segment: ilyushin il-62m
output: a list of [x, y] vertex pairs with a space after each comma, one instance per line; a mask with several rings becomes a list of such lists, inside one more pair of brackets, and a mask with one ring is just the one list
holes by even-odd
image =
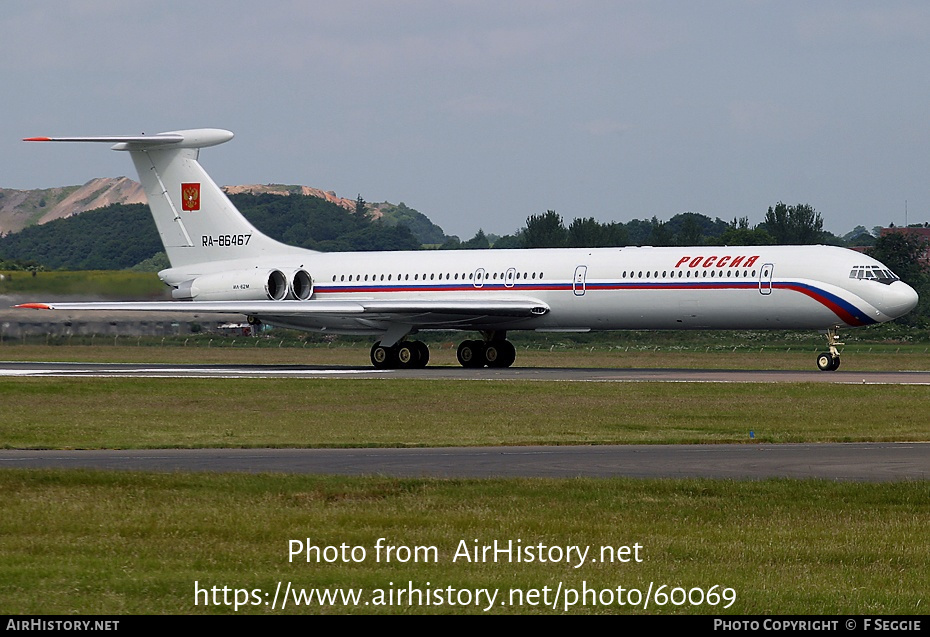
[[516, 350], [507, 337], [509, 331], [580, 332], [607, 330], [752, 329], [808, 329], [826, 332], [827, 350], [817, 356], [817, 366], [825, 371], [838, 369], [837, 329], [885, 322], [904, 315], [917, 305], [918, 294], [879, 261], [854, 251], [830, 246], [654, 247], [326, 253], [285, 245], [259, 232], [239, 212], [199, 163], [200, 149], [229, 141], [234, 134], [221, 129], [194, 129], [139, 136], [29, 138], [25, 141], [104, 142], [133, 158], [171, 266], [157, 274], [172, 289], [173, 302], [28, 303], [18, 307], [58, 310], [125, 310], [244, 314], [252, 322], [336, 334], [372, 335], [376, 340], [369, 357], [376, 368], [414, 368], [427, 366], [430, 350], [413, 336], [423, 330], [477, 331], [481, 338], [462, 340], [456, 353], [464, 367], [508, 367], [515, 362]]

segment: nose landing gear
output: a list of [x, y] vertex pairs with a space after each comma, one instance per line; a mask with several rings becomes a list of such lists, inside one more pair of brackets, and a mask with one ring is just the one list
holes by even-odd
[[835, 371], [840, 365], [840, 355], [837, 346], [844, 344], [837, 340], [837, 329], [831, 328], [826, 331], [829, 352], [820, 353], [817, 357], [817, 367], [822, 371]]

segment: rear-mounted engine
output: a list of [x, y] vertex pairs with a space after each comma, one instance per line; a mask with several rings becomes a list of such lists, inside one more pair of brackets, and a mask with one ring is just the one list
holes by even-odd
[[289, 287], [290, 297], [299, 300], [307, 300], [313, 295], [313, 281], [311, 276], [306, 270], [297, 270], [292, 276], [289, 282]]
[[293, 286], [295, 298], [300, 298], [296, 293], [307, 294], [307, 299], [312, 292], [312, 281], [305, 271], [298, 271], [290, 284], [284, 272], [277, 270], [250, 269], [201, 276], [181, 284], [172, 293], [173, 298], [181, 300], [212, 301], [235, 300], [283, 300], [288, 297], [289, 288]]

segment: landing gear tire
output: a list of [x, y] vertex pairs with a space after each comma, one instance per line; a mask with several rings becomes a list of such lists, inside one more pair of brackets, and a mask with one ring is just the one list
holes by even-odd
[[395, 366], [396, 362], [396, 355], [394, 348], [382, 347], [379, 340], [372, 347], [370, 353], [370, 359], [373, 365], [377, 369], [389, 369]]
[[511, 342], [505, 340], [501, 341], [493, 341], [487, 344], [485, 355], [488, 367], [497, 368], [506, 368], [511, 366], [515, 360], [516, 354], [515, 348]]
[[383, 347], [379, 341], [372, 346], [370, 353], [370, 361], [376, 369], [413, 369], [424, 368], [429, 360], [429, 350], [427, 345], [420, 341], [405, 341], [390, 347]]
[[484, 354], [484, 346], [483, 342], [474, 340], [466, 340], [461, 343], [457, 350], [457, 359], [461, 366], [465, 368], [475, 368], [482, 367], [486, 362]]
[[428, 346], [424, 343], [420, 341], [414, 341], [413, 344], [416, 348], [417, 354], [417, 359], [416, 368], [425, 368], [429, 362], [430, 354]]
[[835, 371], [840, 365], [840, 360], [839, 356], [834, 356], [827, 352], [825, 352], [818, 355], [817, 360], [817, 367], [822, 371]]
[[413, 343], [407, 342], [402, 342], [395, 346], [395, 354], [398, 368], [403, 369], [409, 369], [417, 366], [418, 359], [419, 359], [417, 347]]
[[516, 354], [515, 346], [507, 340], [492, 340], [487, 342], [479, 340], [465, 340], [459, 346], [457, 352], [457, 360], [464, 368], [478, 368], [486, 366], [492, 368], [504, 368], [509, 367], [514, 363]]

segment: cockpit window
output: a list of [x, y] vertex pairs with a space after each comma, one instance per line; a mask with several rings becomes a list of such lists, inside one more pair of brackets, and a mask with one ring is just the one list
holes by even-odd
[[854, 279], [865, 279], [883, 281], [890, 281], [899, 280], [899, 277], [889, 270], [874, 265], [864, 266], [854, 266], [850, 273], [849, 278]]

